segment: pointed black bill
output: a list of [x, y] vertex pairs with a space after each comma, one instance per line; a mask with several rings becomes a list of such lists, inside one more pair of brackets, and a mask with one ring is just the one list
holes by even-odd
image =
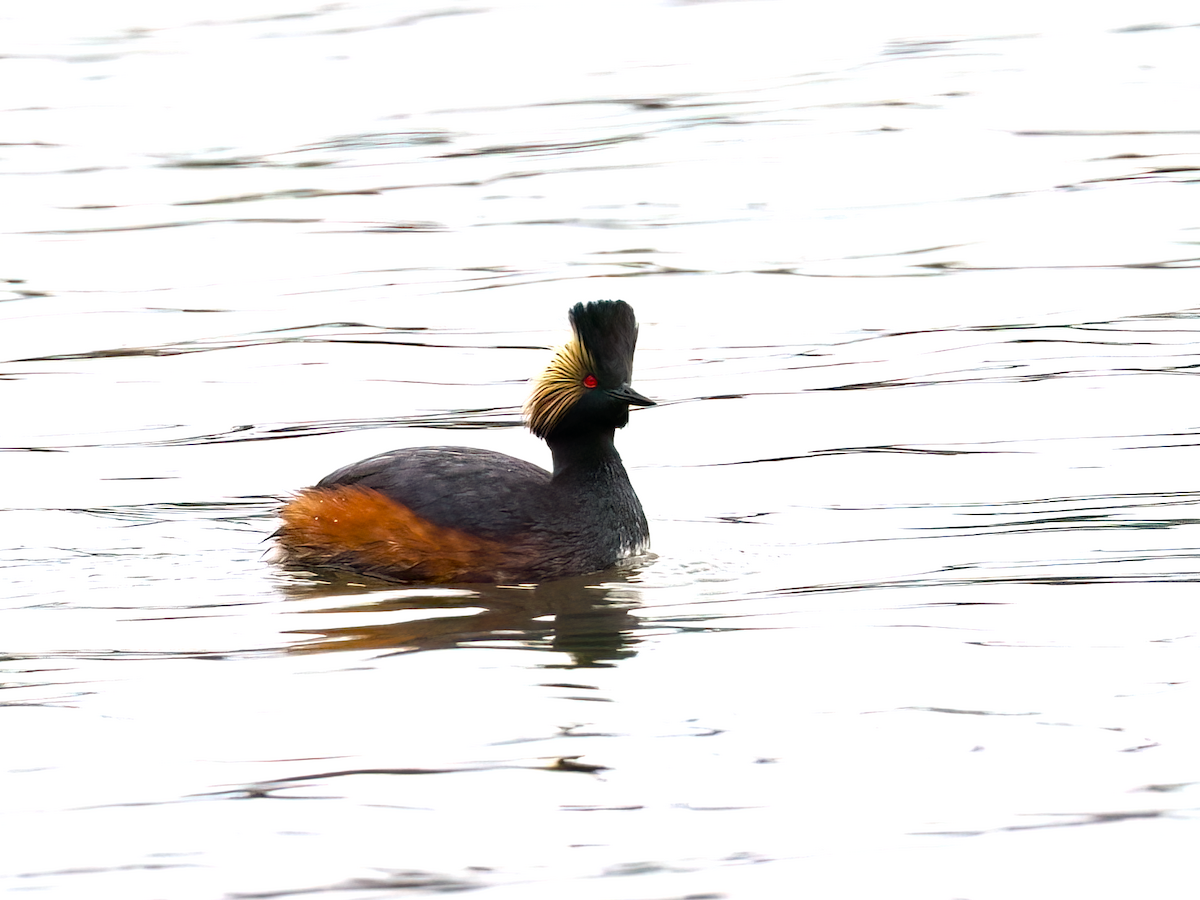
[[626, 402], [632, 405], [645, 406], [655, 406], [656, 402], [646, 397], [638, 392], [628, 385], [624, 385], [618, 389], [610, 390], [608, 393], [615, 399]]

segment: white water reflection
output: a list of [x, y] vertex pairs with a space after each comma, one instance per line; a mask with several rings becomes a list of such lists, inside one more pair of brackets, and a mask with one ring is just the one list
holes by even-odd
[[[0, 886], [50, 897], [368, 897], [474, 889], [489, 898], [872, 897], [1188, 896], [1196, 803], [1194, 445], [1197, 28], [1191, 6], [1042, 4], [801, 7], [783, 2], [561, 4], [512, 2], [483, 7], [388, 2], [299, 6], [291, 2], [8, 7], [3, 14], [3, 316], [5, 641], [0, 666], [4, 847]], [[395, 446], [464, 442], [544, 462], [546, 448], [514, 426], [526, 389], [576, 301], [622, 296], [643, 321], [637, 385], [661, 405], [637, 412], [619, 442], [652, 523], [655, 558], [549, 589], [439, 590], [312, 584], [262, 560], [276, 498], [347, 462]]]

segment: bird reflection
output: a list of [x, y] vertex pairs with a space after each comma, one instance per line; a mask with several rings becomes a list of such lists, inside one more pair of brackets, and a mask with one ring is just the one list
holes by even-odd
[[300, 654], [350, 650], [381, 650], [405, 652], [485, 644], [499, 644], [567, 653], [571, 658], [570, 667], [601, 667], [636, 654], [638, 619], [630, 613], [639, 603], [638, 592], [629, 579], [647, 562], [645, 556], [601, 573], [530, 585], [481, 585], [457, 588], [408, 587], [336, 573], [309, 574], [305, 580], [288, 583], [283, 591], [295, 599], [346, 599], [361, 596], [365, 602], [308, 610], [312, 613], [337, 614], [398, 612], [419, 613], [394, 623], [370, 623], [296, 629], [288, 633], [310, 636], [308, 640], [289, 647], [288, 652]]

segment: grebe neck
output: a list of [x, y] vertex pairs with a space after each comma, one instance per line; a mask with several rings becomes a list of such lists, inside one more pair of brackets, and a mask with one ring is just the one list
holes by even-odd
[[554, 483], [593, 482], [617, 471], [625, 475], [614, 441], [615, 428], [563, 436], [550, 435], [546, 440], [552, 452], [553, 464], [552, 476]]

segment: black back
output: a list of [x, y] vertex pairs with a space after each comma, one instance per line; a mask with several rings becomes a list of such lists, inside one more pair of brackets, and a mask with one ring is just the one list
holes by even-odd
[[342, 468], [323, 478], [316, 487], [356, 485], [372, 488], [404, 505], [421, 517], [438, 525], [455, 528], [492, 539], [510, 536], [528, 528], [545, 513], [546, 491], [551, 479], [550, 473], [531, 463], [498, 452], [464, 447], [423, 447], [402, 449], [378, 455]]

